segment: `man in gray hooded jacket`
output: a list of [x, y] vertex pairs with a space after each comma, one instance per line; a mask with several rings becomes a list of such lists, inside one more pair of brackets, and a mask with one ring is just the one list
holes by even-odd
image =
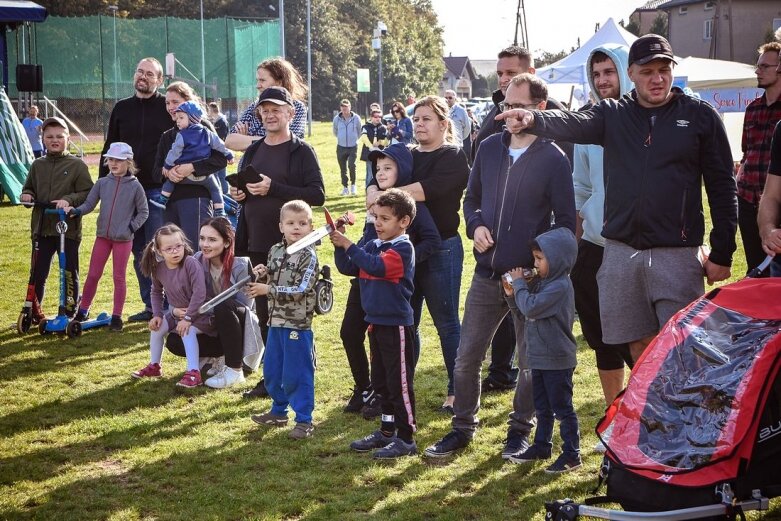
[[[598, 372], [607, 407], [624, 387], [624, 365], [632, 366], [632, 360], [628, 344], [607, 344], [602, 340], [597, 273], [602, 263], [605, 240], [601, 233], [604, 219], [605, 190], [603, 172], [603, 147], [596, 145], [575, 145], [573, 175], [578, 225], [578, 256], [571, 275], [575, 293], [575, 304], [583, 333], [588, 344], [595, 352]], [[604, 99], [618, 99], [633, 89], [633, 84], [627, 73], [628, 47], [618, 44], [610, 44], [593, 49], [586, 63], [588, 79], [593, 95], [600, 101]]]

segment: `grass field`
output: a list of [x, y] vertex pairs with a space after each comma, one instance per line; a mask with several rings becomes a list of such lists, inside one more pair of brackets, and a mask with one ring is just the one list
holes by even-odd
[[[285, 430], [269, 430], [252, 424], [249, 414], [269, 409], [269, 399], [249, 402], [240, 397], [244, 389], [183, 391], [174, 386], [184, 369], [184, 360], [164, 355], [165, 378], [155, 381], [135, 381], [128, 375], [148, 361], [148, 333], [142, 324], [130, 324], [121, 335], [97, 329], [73, 340], [35, 334], [20, 337], [12, 328], [24, 298], [29, 258], [29, 210], [4, 203], [0, 205], [0, 232], [5, 242], [0, 252], [0, 325], [0, 519], [108, 519], [113, 520], [172, 519], [443, 519], [543, 519], [543, 501], [568, 497], [583, 499], [594, 486], [601, 456], [594, 454], [594, 424], [602, 416], [603, 400], [592, 355], [580, 335], [575, 400], [581, 428], [584, 467], [558, 478], [544, 474], [542, 464], [521, 466], [502, 463], [500, 456], [512, 394], [488, 394], [481, 405], [479, 434], [467, 450], [445, 462], [429, 461], [419, 456], [381, 464], [349, 451], [348, 442], [372, 431], [376, 424], [340, 411], [351, 392], [351, 378], [339, 337], [340, 305], [346, 299], [347, 279], [336, 274], [335, 311], [315, 319], [318, 360], [314, 438], [299, 443], [288, 439]], [[435, 331], [426, 316], [422, 354], [416, 376], [418, 423], [417, 442], [421, 449], [449, 431], [450, 419], [437, 411], [446, 390], [446, 377]], [[312, 140], [321, 161], [329, 209], [338, 213], [350, 208], [363, 216], [361, 198], [338, 197], [340, 185], [330, 124], [316, 124]], [[95, 213], [86, 217], [80, 263], [84, 279], [95, 229]], [[102, 282], [92, 311], [110, 310], [111, 304], [110, 268]], [[131, 269], [125, 316], [142, 308]], [[57, 269], [53, 269], [44, 310], [54, 313]], [[473, 259], [467, 251], [462, 300], [473, 269]], [[319, 248], [320, 263], [333, 264], [330, 243]], [[781, 519], [781, 503], [773, 501], [773, 511], [763, 519]], [[739, 253], [734, 278], [746, 271]], [[347, 234], [356, 239], [361, 227], [355, 226]]]

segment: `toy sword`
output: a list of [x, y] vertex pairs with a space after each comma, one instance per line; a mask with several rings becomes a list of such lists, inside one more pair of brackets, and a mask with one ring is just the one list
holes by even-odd
[[208, 313], [213, 310], [216, 306], [232, 297], [240, 291], [248, 283], [254, 281], [254, 275], [246, 275], [240, 279], [233, 285], [203, 304], [198, 310], [198, 314], [203, 314]]
[[328, 210], [324, 208], [327, 224], [311, 232], [287, 248], [286, 253], [290, 255], [299, 251], [317, 242], [328, 235], [335, 230], [345, 225], [353, 225], [355, 221], [355, 217], [353, 213], [348, 211], [334, 222]]

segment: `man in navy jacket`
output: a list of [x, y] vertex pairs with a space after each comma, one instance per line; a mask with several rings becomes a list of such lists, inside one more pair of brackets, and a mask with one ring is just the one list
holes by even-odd
[[[505, 297], [501, 277], [513, 268], [533, 268], [534, 262], [529, 243], [537, 236], [555, 227], [566, 227], [574, 233], [576, 224], [574, 196], [569, 160], [559, 147], [549, 140], [524, 133], [515, 120], [508, 122], [506, 130], [488, 137], [481, 145], [472, 168], [464, 204], [464, 211], [468, 236], [473, 239], [476, 268], [467, 297], [454, 375], [455, 391], [453, 430], [438, 442], [427, 448], [424, 454], [430, 457], [444, 457], [468, 445], [477, 428], [480, 393], [480, 370], [494, 332], [508, 313], [512, 314], [516, 335], [519, 372], [506, 444], [502, 452], [505, 459], [528, 448], [528, 437], [533, 424], [534, 412], [530, 373], [526, 361], [526, 347], [524, 341], [524, 318], [511, 297]], [[545, 108], [548, 89], [543, 80], [524, 72], [512, 79], [501, 108], [507, 110], [518, 108]]]

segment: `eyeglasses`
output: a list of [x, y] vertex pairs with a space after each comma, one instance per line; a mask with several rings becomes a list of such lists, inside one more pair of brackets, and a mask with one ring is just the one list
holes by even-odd
[[183, 249], [185, 245], [180, 243], [180, 244], [169, 247], [166, 248], [161, 250], [164, 253], [169, 254], [173, 254]]
[[769, 69], [777, 69], [779, 64], [772, 65], [770, 64], [760, 64], [755, 67], [755, 70], [758, 70], [765, 71]]
[[537, 103], [527, 104], [512, 104], [504, 102], [500, 102], [498, 105], [501, 112], [506, 112], [510, 110], [519, 109], [528, 109], [526, 110], [536, 109], [538, 104]]
[[152, 71], [145, 71], [141, 69], [137, 69], [134, 73], [138, 76], [143, 76], [147, 78], [148, 79], [156, 79], [158, 76], [156, 72]]

